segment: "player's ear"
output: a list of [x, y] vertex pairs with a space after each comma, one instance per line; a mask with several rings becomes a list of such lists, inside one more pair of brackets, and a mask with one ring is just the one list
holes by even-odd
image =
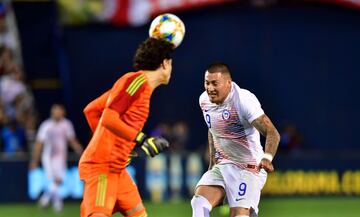
[[230, 77], [229, 79], [227, 79], [226, 83], [227, 81], [227, 85], [231, 86], [232, 85], [232, 81]]
[[162, 64], [161, 64], [163, 68], [164, 69], [168, 68], [172, 63], [172, 59], [164, 59]]
[[166, 69], [166, 65], [165, 60], [166, 60], [165, 58], [161, 64], [162, 69]]

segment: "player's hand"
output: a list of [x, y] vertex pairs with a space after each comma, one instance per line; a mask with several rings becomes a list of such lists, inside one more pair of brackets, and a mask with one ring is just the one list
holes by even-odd
[[136, 139], [136, 141], [141, 148], [148, 156], [153, 157], [157, 155], [162, 152], [169, 147], [169, 143], [165, 138], [159, 137], [148, 137], [143, 133], [140, 132]]
[[38, 163], [34, 161], [31, 161], [29, 165], [29, 168], [30, 170], [35, 169], [38, 167]]
[[259, 168], [261, 169], [263, 168], [266, 172], [270, 173], [274, 171], [274, 168], [272, 163], [269, 159], [263, 158], [260, 163]]
[[150, 137], [146, 139], [141, 147], [142, 149], [148, 156], [153, 157], [157, 155], [162, 152], [169, 147], [169, 142], [165, 139], [161, 137]]

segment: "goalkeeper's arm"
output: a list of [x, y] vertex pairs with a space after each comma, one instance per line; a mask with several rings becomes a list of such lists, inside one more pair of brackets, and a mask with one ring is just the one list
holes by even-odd
[[83, 111], [85, 115], [87, 121], [92, 131], [93, 132], [94, 132], [98, 124], [104, 108], [106, 100], [107, 99], [109, 95], [109, 91], [108, 91], [102, 95], [88, 104]]
[[159, 137], [149, 137], [126, 124], [126, 123], [119, 118], [119, 114], [114, 110], [110, 108], [105, 108], [102, 116], [101, 123], [102, 125], [116, 135], [129, 141], [135, 141], [136, 143], [148, 156], [153, 157], [158, 154], [165, 150], [165, 149], [169, 147], [169, 143], [166, 139]]

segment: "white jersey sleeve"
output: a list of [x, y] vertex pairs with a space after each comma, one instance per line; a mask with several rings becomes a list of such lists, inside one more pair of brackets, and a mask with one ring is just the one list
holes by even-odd
[[249, 91], [244, 89], [237, 88], [240, 96], [240, 100], [239, 100], [242, 117], [250, 123], [251, 123], [256, 119], [262, 115], [264, 114], [264, 112], [259, 101], [255, 95]]
[[75, 131], [73, 125], [71, 121], [66, 119], [66, 123], [65, 121], [66, 125], [65, 129], [66, 131], [66, 135], [67, 139], [71, 139], [75, 138]]
[[46, 139], [47, 132], [49, 127], [48, 128], [49, 124], [48, 121], [44, 121], [40, 126], [36, 136], [36, 140], [42, 143], [44, 143]]

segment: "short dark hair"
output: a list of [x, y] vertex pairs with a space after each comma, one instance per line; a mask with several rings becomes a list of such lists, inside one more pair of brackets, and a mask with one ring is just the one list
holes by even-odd
[[220, 72], [220, 73], [229, 75], [231, 78], [231, 75], [230, 70], [228, 65], [222, 62], [216, 61], [218, 62], [215, 62], [211, 64], [207, 67], [207, 71], [210, 73], [215, 73]]
[[141, 43], [136, 51], [133, 61], [133, 67], [137, 70], [155, 70], [160, 67], [164, 59], [171, 59], [171, 55], [174, 49], [174, 45], [167, 41], [166, 40], [153, 38], [150, 37]]
[[65, 105], [64, 104], [59, 102], [56, 102], [52, 104], [51, 109], [55, 107], [62, 108], [60, 109], [66, 110]]

